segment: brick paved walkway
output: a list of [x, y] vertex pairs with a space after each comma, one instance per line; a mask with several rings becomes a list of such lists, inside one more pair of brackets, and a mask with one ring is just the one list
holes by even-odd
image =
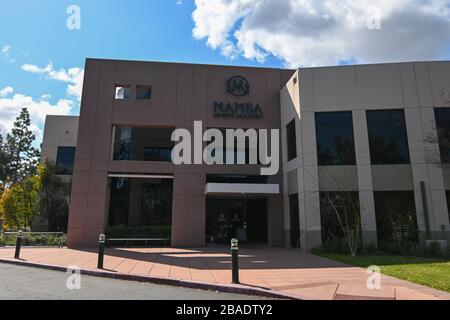
[[[319, 299], [330, 300], [336, 298], [362, 298], [367, 297], [385, 299], [450, 299], [450, 294], [383, 275], [381, 290], [372, 291], [367, 289], [366, 283], [368, 275], [364, 269], [353, 267], [312, 255], [285, 248], [248, 247], [240, 250], [240, 278], [243, 285], [277, 291], [305, 299]], [[231, 260], [226, 247], [209, 247], [189, 249], [165, 248], [139, 249], [107, 249], [104, 267], [111, 272], [144, 276], [160, 277], [214, 284], [229, 285], [231, 280]], [[66, 267], [75, 265], [87, 270], [96, 270], [97, 254], [95, 249], [76, 250], [70, 249], [22, 248], [21, 259], [28, 262]], [[13, 260], [14, 248], [2, 248], [0, 252], [0, 259]]]

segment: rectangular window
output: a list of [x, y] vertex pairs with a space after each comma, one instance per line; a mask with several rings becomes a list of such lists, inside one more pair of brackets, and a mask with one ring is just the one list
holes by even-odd
[[356, 165], [353, 125], [352, 112], [321, 112], [315, 114], [318, 161], [319, 166], [353, 165]]
[[109, 221], [107, 231], [107, 236], [111, 238], [170, 238], [171, 234], [172, 209], [173, 187], [173, 181], [169, 179], [148, 179], [126, 178], [112, 178], [111, 183], [109, 214]]
[[73, 173], [74, 164], [75, 158], [75, 152], [76, 148], [74, 147], [58, 147], [56, 164], [57, 168], [57, 175], [72, 175]]
[[[223, 138], [223, 147], [221, 151], [219, 147], [211, 152], [211, 157], [219, 159], [221, 157], [224, 164], [228, 163], [227, 162], [227, 157], [234, 161], [235, 164], [242, 164], [248, 165], [253, 164], [260, 165], [261, 163], [259, 155], [259, 130], [253, 129], [255, 134], [249, 134], [245, 139], [245, 149], [238, 149], [238, 140], [236, 137], [233, 142], [234, 148], [227, 149], [227, 130], [238, 130], [234, 128], [220, 128], [219, 131], [221, 131]], [[250, 159], [256, 159], [256, 163], [251, 163]], [[245, 133], [249, 129], [243, 129]], [[270, 141], [270, 137], [269, 135], [268, 141]], [[214, 141], [216, 139], [211, 139]], [[242, 163], [238, 160], [241, 160]]]
[[147, 86], [137, 85], [136, 90], [136, 99], [139, 100], [151, 100], [152, 94], [152, 88], [151, 86]]
[[367, 119], [369, 138], [371, 159], [372, 165], [401, 164], [410, 164], [410, 159], [407, 132], [406, 128], [404, 111], [400, 109], [395, 110], [367, 111]]
[[296, 131], [296, 127], [295, 120], [294, 118], [287, 126], [287, 145], [288, 157], [288, 161], [290, 161], [296, 158], [297, 158], [297, 146]]
[[171, 141], [171, 136], [174, 129], [172, 128], [158, 128], [124, 127], [117, 126], [115, 130], [113, 160], [118, 161], [156, 161], [171, 162], [171, 153], [175, 143]]
[[131, 85], [116, 85], [115, 88], [115, 99], [118, 100], [126, 100], [131, 99]]
[[301, 248], [300, 230], [299, 215], [299, 199], [298, 194], [294, 194], [289, 196], [290, 221], [290, 233], [291, 247], [296, 248]]
[[147, 147], [145, 148], [144, 149], [144, 161], [156, 161], [171, 162], [171, 154], [172, 150], [173, 149], [169, 148]]
[[383, 249], [390, 248], [394, 245], [399, 247], [398, 249], [402, 251], [415, 244], [418, 240], [417, 218], [416, 213], [414, 191], [383, 191], [381, 192], [374, 192], [375, 207], [377, 228], [379, 246]]
[[353, 240], [360, 240], [354, 235], [361, 234], [361, 224], [359, 198], [358, 192], [320, 192], [320, 207], [321, 221], [322, 241], [324, 245], [332, 247], [347, 250], [347, 246], [345, 241], [346, 235], [349, 236], [353, 235]]
[[436, 122], [436, 128], [438, 136], [439, 148], [440, 146], [441, 162], [444, 163], [450, 163], [450, 108], [435, 108], [434, 110]]

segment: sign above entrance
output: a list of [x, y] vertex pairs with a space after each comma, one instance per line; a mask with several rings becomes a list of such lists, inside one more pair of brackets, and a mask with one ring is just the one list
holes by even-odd
[[[264, 115], [263, 111], [260, 105], [251, 103], [241, 102], [222, 102], [214, 101], [214, 117], [219, 118], [230, 118], [253, 119], [262, 119]], [[243, 77], [239, 76], [232, 76], [227, 82], [226, 90], [228, 94], [236, 98], [242, 98], [248, 96], [250, 93], [250, 84], [248, 80]]]

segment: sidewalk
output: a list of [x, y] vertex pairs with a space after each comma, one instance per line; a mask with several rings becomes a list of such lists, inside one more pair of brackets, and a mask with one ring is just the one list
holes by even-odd
[[[430, 288], [382, 275], [382, 285], [381, 290], [370, 291], [366, 285], [368, 275], [364, 269], [353, 267], [312, 255], [285, 248], [247, 247], [240, 250], [240, 278], [242, 285], [248, 288], [261, 289], [284, 294], [301, 299], [318, 299], [322, 300], [343, 299], [383, 299], [387, 300], [426, 299], [443, 299], [450, 300], [450, 294]], [[215, 285], [230, 286], [231, 280], [231, 261], [227, 247], [209, 247], [189, 249], [165, 248], [139, 249], [106, 249], [104, 267], [106, 272], [113, 273], [116, 277], [125, 276], [149, 277], [179, 280]], [[84, 270], [95, 271], [97, 266], [97, 253], [95, 249], [74, 249], [22, 248], [20, 262], [62, 267], [77, 266]], [[14, 261], [14, 248], [2, 248], [0, 252], [0, 261]]]

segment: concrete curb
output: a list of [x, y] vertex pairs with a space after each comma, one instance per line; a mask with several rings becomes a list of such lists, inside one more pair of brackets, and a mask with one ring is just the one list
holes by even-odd
[[[164, 278], [160, 277], [144, 276], [120, 273], [111, 271], [79, 269], [82, 275], [104, 278], [139, 282], [180, 287], [193, 289], [206, 290], [210, 290], [225, 293], [248, 295], [266, 298], [290, 300], [303, 300], [298, 297], [293, 295], [277, 292], [269, 290], [242, 285], [227, 285], [213, 284], [177, 279]], [[62, 272], [67, 272], [68, 267], [43, 264], [19, 260], [0, 259], [0, 263], [36, 268]]]

